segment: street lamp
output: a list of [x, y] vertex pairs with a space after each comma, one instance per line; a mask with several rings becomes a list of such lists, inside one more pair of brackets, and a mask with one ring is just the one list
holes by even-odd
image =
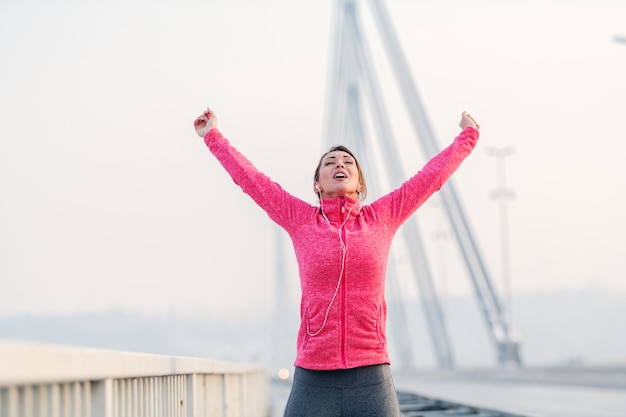
[[513, 154], [514, 150], [511, 146], [499, 148], [491, 147], [487, 149], [487, 154], [496, 158], [497, 164], [497, 187], [492, 193], [492, 198], [499, 201], [500, 221], [501, 259], [503, 290], [506, 299], [509, 315], [512, 319], [512, 304], [511, 285], [510, 262], [510, 253], [508, 223], [507, 201], [514, 199], [514, 194], [513, 190], [506, 188], [505, 158]]

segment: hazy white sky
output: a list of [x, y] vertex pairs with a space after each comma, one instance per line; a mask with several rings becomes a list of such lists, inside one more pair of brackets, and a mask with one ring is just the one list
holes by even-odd
[[[314, 203], [310, 180], [323, 143], [324, 108], [333, 5], [332, 1], [242, 0], [120, 1], [10, 0], [0, 3], [0, 314], [99, 311], [117, 307], [140, 312], [199, 312], [265, 306], [273, 299], [274, 225], [232, 182], [192, 130], [193, 118], [209, 104], [218, 114], [220, 130], [254, 163], [293, 194]], [[481, 122], [481, 139], [475, 151], [453, 178], [496, 286], [500, 270], [498, 209], [490, 194], [496, 185], [496, 161], [486, 153], [489, 147], [513, 146], [515, 153], [507, 159], [507, 183], [517, 196], [510, 206], [512, 289], [517, 293], [566, 288], [603, 287], [626, 292], [626, 235], [623, 160], [626, 150], [626, 45], [613, 42], [613, 36], [626, 33], [626, 2], [605, 0], [567, 1], [386, 1], [387, 5], [441, 146], [454, 138], [461, 110], [468, 110]], [[435, 199], [421, 210], [437, 285], [451, 294], [472, 292], [452, 241], [437, 247], [433, 233], [442, 228]], [[416, 143], [411, 129], [401, 125], [395, 132], [401, 142]], [[421, 153], [404, 153], [418, 170], [424, 162]], [[389, 92], [396, 86], [382, 67], [381, 82]], [[389, 103], [391, 115], [404, 112], [399, 104]], [[368, 4], [363, 2], [364, 22], [368, 26]], [[293, 291], [297, 290], [297, 275], [293, 272]], [[438, 261], [446, 254], [445, 271]], [[368, 33], [375, 47], [376, 31]]]

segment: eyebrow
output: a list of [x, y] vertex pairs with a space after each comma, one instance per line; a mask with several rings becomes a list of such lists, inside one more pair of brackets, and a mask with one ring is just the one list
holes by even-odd
[[[324, 156], [324, 160], [331, 159], [335, 159], [338, 157], [334, 155], [329, 155], [325, 157]], [[343, 158], [348, 158], [353, 160], [356, 159], [349, 154], [346, 154], [341, 156]]]

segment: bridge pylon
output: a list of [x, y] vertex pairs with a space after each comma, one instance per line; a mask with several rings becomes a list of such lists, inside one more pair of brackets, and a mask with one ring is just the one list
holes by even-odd
[[[335, 3], [334, 28], [331, 40], [332, 51], [328, 81], [326, 117], [326, 130], [323, 141], [324, 150], [334, 144], [344, 144], [355, 151], [367, 172], [377, 173], [368, 177], [368, 191], [375, 195], [391, 184], [399, 184], [412, 174], [404, 172], [400, 163], [401, 156], [386, 109], [381, 87], [378, 81], [373, 60], [365, 38], [358, 7], [362, 1], [354, 0], [339, 0]], [[522, 365], [520, 343], [509, 317], [494, 288], [451, 178], [439, 191], [443, 208], [467, 271], [495, 350], [498, 364], [506, 367]], [[441, 149], [436, 138], [387, 11], [382, 0], [369, 0], [368, 2], [393, 74], [417, 140], [427, 159], [435, 156]], [[408, 256], [411, 273], [417, 285], [436, 359], [439, 368], [455, 368], [455, 360], [445, 320], [435, 287], [415, 214], [402, 227], [396, 239], [402, 240]], [[397, 311], [390, 323], [404, 367], [414, 367], [414, 355], [411, 351], [405, 311]], [[393, 295], [398, 296], [395, 244], [389, 262], [388, 289]], [[381, 151], [388, 163], [377, 165], [377, 151]]]

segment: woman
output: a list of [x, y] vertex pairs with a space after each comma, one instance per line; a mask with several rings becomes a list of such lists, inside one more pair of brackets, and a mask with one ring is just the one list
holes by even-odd
[[258, 170], [223, 137], [217, 128], [217, 117], [208, 109], [193, 122], [196, 131], [236, 183], [278, 224], [286, 230], [291, 237], [299, 267], [302, 294], [301, 305], [301, 322], [298, 336], [293, 387], [285, 409], [285, 417], [375, 416], [380, 417], [400, 416], [398, 402], [390, 372], [385, 330], [387, 310], [384, 295], [386, 265], [392, 239], [399, 226], [448, 179], [477, 143], [479, 124], [464, 111], [460, 123], [462, 131], [449, 146], [431, 160], [416, 174], [397, 189], [368, 205], [360, 205], [366, 194], [366, 182], [357, 160], [350, 150], [342, 146], [333, 147], [321, 157], [314, 174], [313, 189], [319, 199], [319, 208], [295, 197]]

